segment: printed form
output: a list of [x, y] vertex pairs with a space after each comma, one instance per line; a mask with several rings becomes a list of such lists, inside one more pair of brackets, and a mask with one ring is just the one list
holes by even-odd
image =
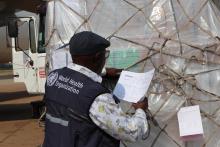
[[204, 135], [202, 122], [199, 105], [195, 105], [195, 106], [182, 107], [177, 114], [179, 126], [179, 130], [181, 139], [184, 141], [196, 140], [204, 138], [203, 137], [203, 133]]
[[138, 73], [127, 71], [122, 71], [122, 72], [119, 79], [113, 92], [114, 95], [120, 99], [129, 102], [136, 103], [140, 101], [144, 98], [147, 91], [153, 78], [155, 69], [152, 69], [151, 71], [144, 73]]

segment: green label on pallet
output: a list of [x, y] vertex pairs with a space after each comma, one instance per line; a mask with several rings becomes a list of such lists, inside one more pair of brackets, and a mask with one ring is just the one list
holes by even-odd
[[107, 67], [122, 68], [126, 68], [131, 65], [137, 62], [140, 58], [140, 54], [137, 49], [131, 48], [127, 49], [123, 49], [111, 50], [110, 55], [107, 61]]

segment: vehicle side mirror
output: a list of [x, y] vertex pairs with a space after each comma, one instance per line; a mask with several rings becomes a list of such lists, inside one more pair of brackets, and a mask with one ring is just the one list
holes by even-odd
[[18, 36], [18, 27], [17, 20], [9, 20], [8, 23], [8, 31], [9, 37], [13, 38], [17, 38]]

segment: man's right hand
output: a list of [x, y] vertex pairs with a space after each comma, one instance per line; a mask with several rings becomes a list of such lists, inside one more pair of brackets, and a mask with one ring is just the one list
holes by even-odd
[[137, 103], [133, 103], [132, 105], [135, 109], [135, 110], [139, 108], [145, 110], [148, 108], [148, 99], [146, 98], [142, 101]]
[[110, 68], [106, 68], [106, 76], [111, 77], [119, 77], [121, 72], [122, 72], [123, 69]]

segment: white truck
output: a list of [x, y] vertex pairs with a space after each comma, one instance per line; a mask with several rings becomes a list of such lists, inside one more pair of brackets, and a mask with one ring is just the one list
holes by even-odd
[[0, 26], [0, 45], [1, 43], [0, 50], [0, 63], [8, 63], [12, 64], [13, 68], [14, 82], [23, 82], [25, 85], [28, 93], [44, 93], [44, 85], [46, 77], [45, 72], [45, 58], [46, 54], [43, 46], [44, 40], [44, 29], [45, 25], [43, 16], [36, 13], [36, 6], [42, 2], [38, 1], [32, 2], [24, 0], [20, 3], [14, 4], [16, 3], [10, 0], [8, 1], [0, 1], [0, 19], [1, 17]]
[[[12, 56], [13, 72], [15, 76], [14, 79], [15, 82], [24, 82], [28, 93], [44, 93], [44, 85], [46, 77], [45, 68], [45, 59], [46, 55], [45, 50], [41, 50], [44, 48], [38, 44], [40, 43], [37, 38], [43, 38], [39, 35], [42, 35], [41, 32], [39, 34], [39, 20], [32, 16], [33, 17], [22, 17], [11, 20], [9, 20], [9, 25], [8, 30], [12, 29], [9, 27], [16, 27], [17, 24], [18, 32], [18, 34], [12, 34], [8, 33], [14, 38], [11, 38], [12, 46]], [[16, 24], [14, 26], [13, 26], [12, 22]], [[12, 35], [17, 35], [17, 38], [16, 36]]]

